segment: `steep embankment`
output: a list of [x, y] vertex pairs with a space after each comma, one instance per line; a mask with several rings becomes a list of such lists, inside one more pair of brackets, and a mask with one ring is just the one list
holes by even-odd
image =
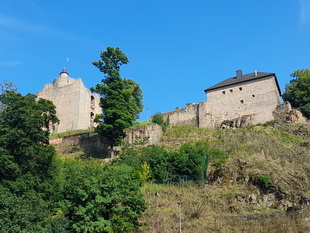
[[143, 228], [141, 232], [178, 232], [179, 220], [178, 203], [182, 203], [183, 232], [310, 232], [310, 212], [308, 207], [310, 203], [310, 127], [303, 125], [291, 125], [274, 122], [273, 123], [248, 127], [240, 129], [219, 131], [193, 128], [182, 126], [168, 128], [159, 144], [174, 151], [185, 143], [193, 143], [199, 141], [208, 142], [210, 147], [219, 149], [225, 152], [229, 157], [221, 167], [217, 168], [209, 166], [207, 184], [201, 187], [191, 185], [175, 186], [148, 184], [144, 187], [144, 194], [149, 207], [141, 221], [146, 222], [147, 226]]
[[[177, 150], [185, 143], [207, 142], [210, 148], [219, 149], [225, 153], [228, 157], [220, 167], [209, 166], [206, 184], [200, 186], [196, 184], [170, 185], [161, 185], [146, 183], [143, 189], [144, 196], [148, 204], [148, 208], [140, 221], [146, 224], [138, 232], [179, 232], [179, 204], [183, 205], [181, 211], [183, 232], [310, 232], [310, 212], [309, 208], [310, 202], [310, 125], [292, 125], [275, 122], [266, 124], [246, 127], [241, 129], [229, 130], [215, 130], [199, 129], [194, 127], [182, 126], [168, 127], [159, 144], [171, 151]], [[58, 152], [63, 156], [74, 155], [83, 156], [88, 155], [85, 145], [69, 147], [59, 147]], [[61, 152], [60, 148], [67, 148]]]

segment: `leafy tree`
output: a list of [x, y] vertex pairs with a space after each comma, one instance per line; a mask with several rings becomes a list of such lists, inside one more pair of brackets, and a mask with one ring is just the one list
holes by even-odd
[[20, 94], [9, 90], [3, 92], [0, 96], [0, 102], [3, 108], [0, 114], [0, 218], [0, 229], [4, 232], [43, 232], [52, 227], [52, 222], [57, 223], [50, 218], [52, 213], [51, 204], [48, 200], [45, 191], [52, 181], [52, 173], [54, 169], [53, 160], [54, 162], [55, 151], [53, 147], [48, 145], [48, 131], [50, 124], [58, 121], [55, 110], [55, 106], [49, 101], [41, 99], [37, 100], [36, 96], [30, 94], [23, 96]]
[[[11, 82], [9, 82], [6, 80], [4, 80], [4, 83], [0, 83], [0, 94], [3, 94], [10, 91], [17, 92], [17, 89], [15, 84]], [[0, 111], [2, 111], [4, 107], [4, 104], [0, 102]]]
[[68, 232], [130, 232], [135, 228], [139, 226], [138, 219], [146, 208], [146, 205], [141, 193], [140, 189], [142, 182], [138, 175], [131, 167], [124, 165], [110, 165], [103, 168], [100, 164], [90, 163], [85, 163], [78, 161], [65, 161], [62, 173], [62, 179], [64, 182], [59, 187], [60, 191], [62, 195], [60, 199], [59, 210], [69, 221]]
[[9, 82], [6, 80], [4, 80], [4, 83], [0, 83], [0, 94], [2, 94], [10, 91], [17, 92], [17, 88], [15, 84], [11, 82]]
[[4, 105], [4, 109], [0, 113], [0, 169], [4, 174], [0, 178], [0, 183], [3, 179], [14, 180], [24, 174], [30, 173], [36, 177], [46, 177], [51, 166], [55, 152], [53, 147], [48, 145], [48, 130], [51, 124], [58, 122], [56, 115], [55, 106], [49, 101], [42, 99], [36, 100], [36, 96], [29, 94], [25, 96], [14, 92], [9, 91], [0, 95], [0, 102]]
[[138, 84], [130, 79], [123, 79], [120, 75], [120, 67], [124, 64], [128, 64], [128, 59], [124, 53], [119, 48], [107, 47], [106, 51], [101, 52], [101, 60], [92, 63], [104, 74], [106, 78], [102, 79], [102, 84], [98, 84], [93, 88], [91, 88], [92, 91], [97, 93], [101, 96], [100, 105], [104, 111], [95, 118], [101, 122], [96, 129], [96, 131], [107, 139], [113, 155], [113, 146], [118, 145], [125, 136], [124, 129], [130, 127], [137, 118], [143, 108], [142, 99], [142, 92]]
[[302, 69], [300, 70], [294, 71], [290, 76], [295, 78], [291, 80], [290, 79], [290, 83], [286, 85], [285, 91], [282, 96], [285, 101], [289, 101], [291, 103], [292, 107], [298, 108], [307, 118], [310, 118], [310, 69]]

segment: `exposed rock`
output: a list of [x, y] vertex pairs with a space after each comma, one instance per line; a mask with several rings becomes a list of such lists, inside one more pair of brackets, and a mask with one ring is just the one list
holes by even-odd
[[307, 197], [303, 195], [300, 197], [300, 202], [299, 200], [300, 205], [310, 205], [310, 198]]
[[285, 102], [285, 103], [278, 105], [274, 111], [273, 110], [273, 115], [275, 119], [283, 120], [285, 122], [295, 124], [300, 123], [302, 124], [309, 123], [307, 119], [303, 116], [301, 112], [295, 109], [292, 109], [291, 105], [289, 102]]
[[230, 129], [241, 128], [245, 126], [253, 124], [252, 123], [252, 121], [254, 117], [255, 116], [251, 114], [249, 115], [244, 115], [240, 117], [230, 120], [226, 120], [221, 123], [220, 129]]

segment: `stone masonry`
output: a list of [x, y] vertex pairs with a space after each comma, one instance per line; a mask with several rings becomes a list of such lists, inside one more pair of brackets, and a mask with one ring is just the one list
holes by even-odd
[[227, 123], [233, 121], [233, 127], [241, 127], [245, 125], [261, 123], [275, 119], [282, 114], [277, 113], [275, 115], [275, 110], [280, 108], [281, 103], [280, 100], [281, 93], [277, 79], [274, 73], [255, 72], [243, 75], [239, 69], [236, 76], [225, 80], [205, 90], [207, 101], [201, 102], [198, 104], [186, 104], [185, 108], [165, 113], [163, 113], [163, 117], [167, 120], [170, 125], [189, 125], [204, 128], [214, 129], [223, 128], [227, 128]]
[[97, 125], [94, 121], [96, 114], [100, 114], [102, 112], [99, 103], [100, 99], [98, 95], [90, 92], [84, 85], [81, 79], [82, 78], [76, 79], [71, 78], [65, 68], [61, 72], [58, 78], [54, 79], [53, 84], [45, 84], [44, 89], [43, 89], [37, 93], [38, 98], [42, 98], [47, 99], [52, 101], [56, 107], [57, 116], [61, 122], [57, 125], [56, 125], [54, 130], [51, 131], [52, 134], [75, 130], [94, 128]]

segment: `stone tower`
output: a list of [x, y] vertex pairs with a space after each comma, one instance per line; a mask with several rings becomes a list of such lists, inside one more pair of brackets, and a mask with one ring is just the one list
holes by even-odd
[[60, 77], [54, 79], [53, 84], [45, 84], [44, 89], [43, 89], [37, 93], [38, 98], [42, 98], [47, 99], [52, 101], [56, 107], [57, 117], [59, 118], [60, 122], [51, 133], [58, 133], [75, 130], [94, 128], [97, 125], [94, 121], [96, 114], [100, 114], [102, 111], [99, 105], [100, 99], [98, 95], [90, 92], [84, 85], [81, 78], [77, 79], [70, 78], [66, 69], [64, 68], [60, 73]]

